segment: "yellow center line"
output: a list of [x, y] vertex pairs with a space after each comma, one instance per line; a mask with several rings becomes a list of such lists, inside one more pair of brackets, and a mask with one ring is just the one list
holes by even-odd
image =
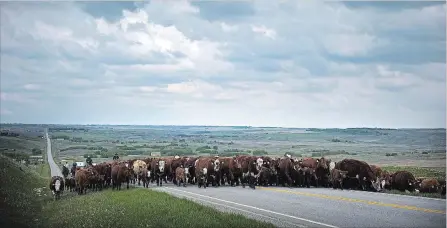
[[332, 196], [321, 194], [309, 193], [292, 191], [272, 188], [258, 187], [259, 189], [269, 191], [279, 192], [305, 196], [321, 198], [327, 199], [344, 201], [357, 203], [361, 203], [371, 205], [375, 205], [379, 206], [390, 207], [409, 210], [416, 211], [420, 211], [424, 212], [442, 214], [446, 214], [446, 211], [440, 210], [421, 208], [413, 206], [395, 204], [378, 202], [376, 201], [371, 201], [358, 199], [348, 198], [344, 197]]

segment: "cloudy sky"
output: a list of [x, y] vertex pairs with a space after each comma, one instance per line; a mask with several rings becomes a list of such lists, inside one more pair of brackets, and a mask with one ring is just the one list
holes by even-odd
[[38, 3], [1, 2], [1, 122], [44, 123], [109, 124], [229, 125], [304, 127], [446, 127], [446, 3], [397, 2], [391, 3], [296, 1], [291, 0], [219, 2], [215, 1], [189, 2], [179, 0], [147, 3], [118, 2]]

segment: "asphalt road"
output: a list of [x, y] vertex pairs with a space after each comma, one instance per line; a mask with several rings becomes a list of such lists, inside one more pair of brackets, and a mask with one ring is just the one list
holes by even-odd
[[50, 138], [48, 134], [47, 129], [45, 132], [45, 136], [47, 143], [47, 155], [48, 163], [50, 167], [51, 176], [58, 176], [63, 177], [62, 173], [60, 169], [56, 163], [54, 161], [52, 154], [51, 147], [51, 143]]
[[368, 192], [319, 188], [287, 188], [269, 187], [265, 188], [259, 187], [255, 190], [239, 187], [210, 187], [205, 189], [195, 186], [179, 187], [168, 184], [162, 187], [150, 186], [153, 190], [162, 191], [181, 198], [187, 198], [202, 204], [214, 207], [218, 210], [243, 214], [248, 217], [273, 223], [279, 227], [390, 227], [394, 228], [399, 227], [405, 228], [414, 227], [446, 227], [446, 201], [442, 199], [436, 199]]

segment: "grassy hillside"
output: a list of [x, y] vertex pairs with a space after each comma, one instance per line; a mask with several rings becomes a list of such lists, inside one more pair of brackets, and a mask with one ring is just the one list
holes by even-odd
[[0, 195], [0, 227], [39, 227], [39, 219], [43, 203], [51, 199], [48, 189], [48, 182], [49, 170], [47, 165], [40, 165], [35, 168], [37, 169], [22, 166], [14, 162], [10, 159], [4, 156], [0, 155], [0, 178], [1, 182]]
[[446, 177], [446, 173], [445, 168], [440, 169], [428, 168], [417, 167], [409, 166], [383, 166], [382, 169], [388, 171], [388, 172], [405, 171], [411, 172], [416, 178], [422, 177], [425, 178], [430, 178], [445, 179]]
[[138, 189], [134, 188], [129, 190], [115, 191], [108, 190], [101, 192], [89, 194], [81, 197], [73, 197], [56, 202], [50, 202], [43, 207], [44, 214], [50, 227], [146, 227], [193, 227], [197, 228], [202, 227], [254, 227], [258, 228], [267, 227], [273, 227], [273, 225], [256, 221], [237, 215], [226, 213], [222, 213], [214, 209], [186, 200], [173, 197], [168, 194], [145, 189]]
[[32, 149], [35, 148], [43, 148], [44, 146], [44, 139], [36, 137], [34, 138], [16, 137], [0, 136], [0, 148], [5, 149], [11, 150], [14, 149], [17, 151], [22, 152], [31, 153]]

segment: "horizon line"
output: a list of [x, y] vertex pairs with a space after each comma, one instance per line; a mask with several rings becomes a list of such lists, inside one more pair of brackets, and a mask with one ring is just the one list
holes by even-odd
[[0, 127], [2, 125], [53, 125], [58, 126], [56, 125], [63, 126], [151, 126], [158, 127], [156, 126], [164, 127], [168, 126], [175, 127], [235, 127], [258, 128], [272, 128], [295, 129], [379, 129], [388, 130], [411, 129], [441, 129], [446, 130], [445, 127], [405, 127], [398, 128], [386, 127], [369, 127], [365, 126], [361, 127], [292, 127], [270, 126], [260, 126], [238, 125], [207, 125], [183, 124], [185, 125], [179, 124], [70, 124], [50, 123], [52, 124], [44, 123], [0, 123]]

